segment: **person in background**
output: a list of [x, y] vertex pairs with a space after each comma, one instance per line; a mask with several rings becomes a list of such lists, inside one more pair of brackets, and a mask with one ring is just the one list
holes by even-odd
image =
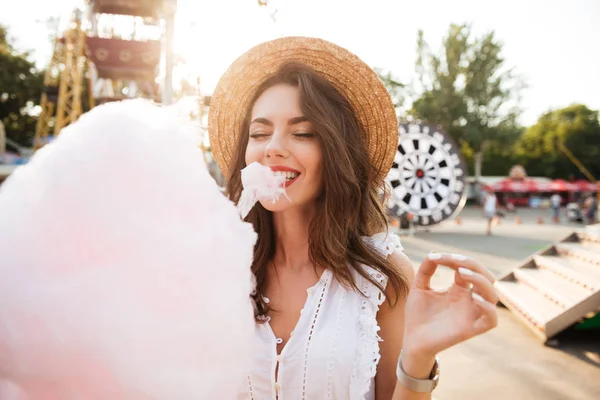
[[484, 192], [483, 203], [483, 207], [485, 216], [487, 220], [487, 235], [492, 235], [492, 226], [494, 221], [496, 217], [497, 207], [497, 199], [494, 193], [487, 188]]
[[559, 220], [560, 209], [562, 201], [562, 200], [561, 196], [557, 193], [554, 193], [551, 197], [550, 199], [551, 205], [553, 212], [553, 221], [558, 224]]
[[586, 221], [588, 224], [592, 224], [596, 222], [596, 216], [598, 208], [598, 204], [596, 195], [592, 194], [586, 199], [585, 204], [585, 213]]

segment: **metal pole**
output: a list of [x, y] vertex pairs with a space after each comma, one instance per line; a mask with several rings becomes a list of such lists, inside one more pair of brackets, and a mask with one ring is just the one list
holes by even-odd
[[175, 22], [176, 4], [177, 4], [176, 0], [171, 0], [169, 1], [165, 1], [165, 40], [165, 75], [164, 86], [162, 96], [162, 103], [166, 105], [172, 104], [173, 100], [173, 82], [174, 52], [173, 46]]
[[6, 151], [6, 146], [7, 140], [4, 125], [2, 121], [0, 119], [0, 163], [2, 163], [4, 159], [4, 154]]
[[557, 141], [558, 147], [567, 157], [592, 183], [596, 184], [597, 188], [596, 196], [599, 204], [600, 202], [600, 181], [596, 180], [596, 179], [587, 169], [572, 153], [564, 144], [562, 141]]

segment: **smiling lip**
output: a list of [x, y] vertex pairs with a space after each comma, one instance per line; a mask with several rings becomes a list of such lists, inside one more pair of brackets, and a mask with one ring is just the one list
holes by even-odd
[[270, 169], [275, 172], [294, 172], [298, 174], [300, 174], [300, 171], [294, 169], [286, 166], [269, 166]]
[[285, 187], [286, 188], [293, 184], [301, 174], [299, 171], [289, 167], [285, 166], [269, 166], [270, 169], [274, 172], [293, 172], [297, 174], [298, 175], [294, 178], [290, 180], [286, 180], [281, 186]]

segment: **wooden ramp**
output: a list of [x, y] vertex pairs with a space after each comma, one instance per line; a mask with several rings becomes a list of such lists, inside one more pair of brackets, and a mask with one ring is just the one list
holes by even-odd
[[496, 286], [501, 302], [517, 316], [544, 341], [586, 317], [593, 315], [600, 311], [600, 225], [595, 225], [573, 233], [563, 240], [554, 244], [526, 260], [522, 266], [516, 268], [497, 282]]

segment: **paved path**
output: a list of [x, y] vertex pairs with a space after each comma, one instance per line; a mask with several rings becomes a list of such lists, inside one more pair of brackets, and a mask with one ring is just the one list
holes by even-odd
[[[435, 394], [437, 400], [538, 400], [600, 400], [600, 333], [596, 332], [594, 336], [577, 332], [566, 332], [550, 342], [553, 347], [542, 343], [505, 308], [499, 307], [499, 326], [492, 331], [454, 347], [440, 355], [442, 371], [440, 384]], [[523, 223], [517, 226], [512, 215], [502, 220], [491, 237], [485, 236], [485, 223], [478, 209], [466, 209], [462, 214], [462, 224], [458, 225], [453, 221], [449, 221], [426, 232], [418, 232], [413, 236], [403, 236], [402, 241], [407, 255], [418, 265], [429, 251], [457, 252], [477, 258], [498, 276], [503, 275], [529, 255], [568, 235], [575, 225], [563, 224], [549, 224], [547, 218], [551, 214], [549, 210], [529, 211], [518, 211]], [[433, 285], [440, 288], [448, 286], [452, 280], [452, 273], [444, 267], [438, 272]], [[537, 219], [540, 215], [546, 218], [545, 225], [537, 225]]]

